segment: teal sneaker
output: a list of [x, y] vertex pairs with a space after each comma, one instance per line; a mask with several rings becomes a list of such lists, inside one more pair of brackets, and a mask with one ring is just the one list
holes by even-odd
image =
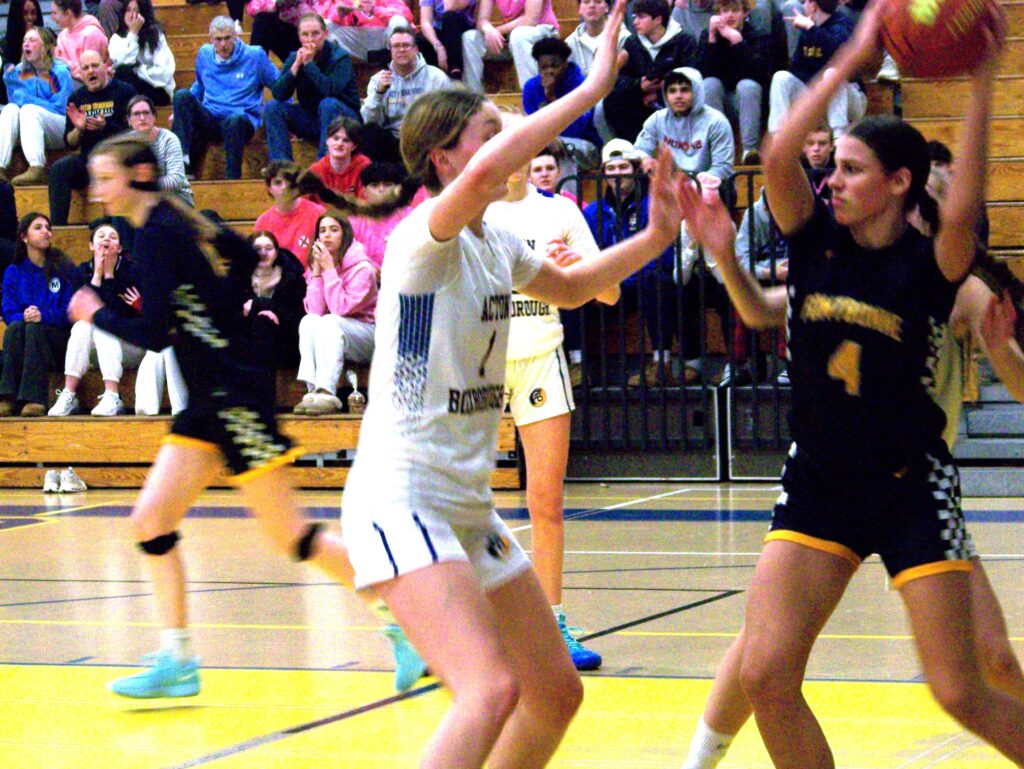
[[396, 624], [389, 624], [384, 627], [382, 632], [391, 644], [396, 667], [394, 687], [397, 692], [404, 692], [411, 688], [421, 677], [427, 673], [427, 666], [413, 646], [409, 642], [401, 628]]
[[144, 657], [142, 661], [152, 663], [151, 667], [143, 672], [111, 682], [108, 688], [114, 693], [124, 697], [145, 699], [152, 698], [170, 698], [196, 696], [200, 690], [200, 680], [198, 670], [198, 658], [181, 661], [165, 650]]
[[595, 670], [601, 667], [602, 661], [600, 654], [587, 649], [580, 644], [573, 635], [570, 629], [566, 624], [565, 614], [559, 614], [557, 618], [560, 631], [568, 649], [575, 667], [579, 671], [586, 671]]

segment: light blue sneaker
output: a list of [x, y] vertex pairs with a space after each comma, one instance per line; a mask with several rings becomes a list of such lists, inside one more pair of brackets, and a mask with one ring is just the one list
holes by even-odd
[[561, 613], [557, 615], [559, 628], [571, 656], [575, 668], [579, 671], [586, 671], [595, 670], [601, 667], [602, 661], [600, 654], [587, 649], [578, 642], [567, 625], [565, 615]]
[[197, 695], [200, 690], [200, 680], [198, 670], [199, 659], [195, 657], [185, 661], [180, 661], [167, 651], [162, 650], [154, 654], [146, 655], [142, 661], [152, 663], [151, 667], [143, 672], [111, 682], [108, 687], [113, 693], [130, 698], [161, 698], [188, 697]]
[[415, 649], [409, 642], [401, 628], [396, 624], [389, 624], [383, 628], [382, 633], [387, 637], [391, 644], [396, 667], [394, 686], [396, 691], [404, 692], [411, 688], [427, 671], [426, 664]]

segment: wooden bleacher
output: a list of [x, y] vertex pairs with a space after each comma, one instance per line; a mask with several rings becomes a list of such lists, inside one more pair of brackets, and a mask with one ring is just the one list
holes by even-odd
[[[138, 487], [170, 421], [168, 417], [91, 418], [87, 416], [58, 419], [0, 419], [0, 486], [39, 487], [44, 468], [72, 464], [91, 487]], [[1008, 51], [995, 90], [989, 171], [988, 207], [992, 245], [1019, 267], [1024, 264], [1024, 121], [1024, 0], [1002, 3], [1009, 20]], [[223, 148], [214, 144], [205, 159], [200, 180], [193, 183], [197, 206], [215, 208], [236, 228], [248, 233], [257, 215], [271, 205], [258, 171], [266, 164], [265, 136], [261, 129], [247, 149], [242, 181], [223, 181]], [[355, 448], [360, 420], [354, 416], [309, 418], [284, 417], [284, 430], [313, 453], [328, 456], [328, 461], [298, 463], [293, 472], [300, 486], [335, 487], [343, 485], [347, 469], [329, 458], [336, 452]], [[928, 136], [946, 141], [954, 150], [969, 86], [965, 79], [944, 81], [904, 80], [900, 85], [903, 115]], [[177, 62], [176, 83], [183, 88], [193, 83], [195, 54], [206, 41], [210, 19], [227, 13], [224, 4], [187, 6], [183, 0], [154, 0]], [[56, 244], [79, 262], [88, 258], [86, 222], [99, 212], [77, 193], [72, 204], [70, 226], [56, 228]], [[488, 62], [485, 68], [485, 87], [498, 103], [520, 103], [520, 97], [511, 61]], [[18, 210], [49, 210], [46, 187], [16, 188]], [[870, 112], [889, 112], [894, 105], [892, 88], [870, 83], [868, 92]], [[576, 26], [577, 8], [574, 0], [553, 0], [564, 37]], [[496, 488], [517, 487], [520, 481], [515, 467], [498, 468], [491, 481]], [[507, 417], [502, 424], [497, 448], [503, 452], [515, 449], [515, 430]], [[315, 148], [296, 140], [292, 145], [298, 163], [306, 166], [315, 159]], [[354, 63], [361, 96], [375, 67]], [[19, 151], [10, 172], [18, 173], [25, 167]], [[741, 186], [740, 208], [748, 205], [745, 186]], [[169, 108], [161, 108], [160, 124], [165, 125]], [[83, 393], [99, 383], [83, 380]], [[755, 177], [755, 195], [761, 182]], [[245, 21], [247, 40], [250, 20]]]

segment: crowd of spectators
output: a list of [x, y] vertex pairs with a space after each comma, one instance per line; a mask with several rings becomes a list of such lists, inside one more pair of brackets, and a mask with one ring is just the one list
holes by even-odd
[[[14, 1], [2, 47], [5, 103], [0, 111], [0, 169], [6, 172], [19, 145], [29, 167], [10, 184], [49, 184], [50, 216], [32, 213], [0, 238], [0, 258], [4, 266], [5, 365], [0, 384], [0, 413], [46, 413], [45, 371], [64, 362], [65, 381], [50, 415], [78, 413], [78, 384], [91, 362], [99, 367], [106, 389], [91, 413], [107, 416], [124, 411], [118, 385], [124, 365], [138, 366], [145, 393], [135, 397], [140, 413], [155, 413], [167, 382], [173, 408], [182, 408], [186, 397], [170, 350], [143, 355], [90, 328], [68, 328], [59, 308], [74, 287], [91, 282], [125, 313], [139, 310], [130, 257], [132, 228], [117, 220], [94, 226], [89, 260], [76, 271], [51, 244], [50, 227], [67, 224], [73, 191], [86, 187], [89, 151], [108, 136], [131, 129], [150, 137], [160, 163], [160, 188], [193, 206], [192, 184], [210, 142], [224, 143], [225, 179], [242, 179], [252, 138], [264, 127], [267, 151], [259, 164], [272, 205], [257, 219], [251, 241], [261, 256], [245, 307], [256, 349], [279, 369], [295, 367], [308, 392], [296, 411], [313, 415], [341, 410], [336, 390], [344, 359], [366, 361], [372, 351], [374, 303], [387, 238], [423, 195], [384, 220], [342, 216], [298, 187], [303, 170], [292, 161], [295, 138], [317, 146], [317, 161], [308, 169], [332, 192], [373, 203], [393, 197], [405, 178], [397, 140], [408, 105], [423, 92], [444, 88], [484, 89], [484, 59], [510, 56], [527, 115], [575, 89], [585, 77], [609, 14], [608, 0], [578, 0], [579, 25], [562, 40], [551, 0], [420, 0], [417, 19], [404, 0], [352, 0], [351, 4], [313, 0], [250, 0], [243, 8], [251, 19], [251, 43], [240, 38], [243, 4], [238, 0], [209, 24], [209, 41], [195, 55], [193, 84], [175, 88], [176, 61], [151, 0], [101, 0], [93, 14], [78, 0], [53, 0], [51, 17], [60, 34], [47, 28], [38, 0]], [[560, 144], [543, 151], [529, 168], [529, 181], [543, 194], [576, 197], [560, 180], [583, 171], [601, 171], [599, 199], [579, 203], [599, 245], [609, 246], [643, 227], [647, 208], [645, 177], [660, 146], [669, 148], [677, 166], [731, 200], [735, 158], [756, 164], [763, 131], [776, 128], [792, 101], [852, 32], [857, 7], [829, 0], [631, 0], [630, 25], [618, 39], [625, 58], [617, 84], [604, 102], [565, 129]], [[696, 382], [702, 377], [699, 305], [683, 232], [682, 254], [672, 248], [623, 284], [623, 307], [637, 313], [653, 354], [628, 383], [654, 385]], [[862, 84], [850, 83], [836, 99], [807, 156], [816, 190], [821, 190], [833, 140], [866, 110]], [[785, 258], [770, 235], [770, 208], [762, 195], [746, 214], [753, 245], [740, 236], [752, 267], [765, 281], [785, 278]], [[575, 329], [586, 312], [566, 318], [566, 343], [577, 384], [581, 352]], [[361, 99], [352, 60], [378, 65]], [[10, 190], [5, 178], [0, 187], [0, 218], [5, 216]], [[167, 129], [157, 124], [160, 107], [171, 108]], [[746, 355], [737, 333], [733, 355], [741, 363]], [[683, 365], [670, 366], [671, 350], [679, 349]], [[48, 165], [47, 150], [66, 151]]]

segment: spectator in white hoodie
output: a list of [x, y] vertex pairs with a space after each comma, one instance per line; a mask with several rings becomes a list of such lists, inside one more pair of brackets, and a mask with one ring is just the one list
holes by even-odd
[[176, 63], [161, 26], [156, 19], [152, 0], [129, 0], [118, 28], [109, 40], [109, 54], [115, 70], [114, 77], [133, 86], [137, 93], [148, 96], [156, 106], [170, 105], [175, 87], [174, 79]]

